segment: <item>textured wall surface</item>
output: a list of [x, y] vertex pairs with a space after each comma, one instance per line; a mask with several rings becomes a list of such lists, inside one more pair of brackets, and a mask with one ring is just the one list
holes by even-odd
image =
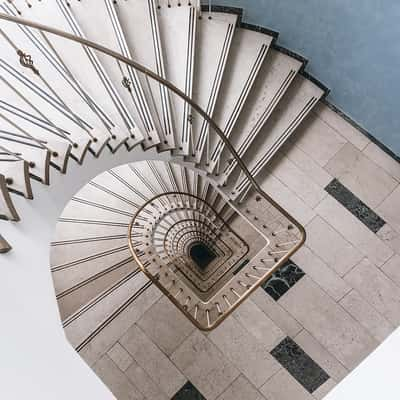
[[265, 0], [219, 0], [212, 3], [241, 7], [245, 9], [244, 20], [249, 23], [263, 25], [281, 33], [278, 43], [300, 53], [310, 60], [307, 70], [316, 76], [332, 90], [328, 99], [345, 112], [395, 153], [400, 156], [400, 23], [400, 2], [393, 0]]

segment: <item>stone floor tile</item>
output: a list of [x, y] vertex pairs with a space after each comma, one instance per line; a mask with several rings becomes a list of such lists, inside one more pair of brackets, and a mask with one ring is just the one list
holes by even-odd
[[170, 355], [190, 334], [195, 328], [193, 324], [176, 308], [166, 296], [164, 296], [148, 310], [137, 323], [138, 325], [146, 334], [165, 354]]
[[144, 400], [144, 398], [136, 386], [132, 384], [125, 375], [113, 362], [106, 354], [94, 364], [93, 369], [97, 375], [104, 383], [114, 395], [118, 400]]
[[121, 345], [127, 350], [134, 359], [147, 373], [160, 388], [170, 397], [171, 397], [183, 386], [186, 381], [185, 377], [181, 374], [175, 366], [162, 352], [144, 333], [136, 324], [132, 326], [120, 340]]
[[378, 266], [382, 265], [393, 255], [393, 251], [386, 245], [372, 232], [338, 202], [336, 200], [329, 196], [322, 201], [316, 208], [315, 211], [337, 231], [354, 246], [365, 256]]
[[200, 392], [191, 382], [187, 382], [173, 397], [171, 400], [206, 400], [206, 399]]
[[335, 381], [340, 382], [349, 372], [326, 348], [311, 335], [308, 331], [304, 329], [298, 335], [293, 338], [299, 346], [315, 361], [332, 377]]
[[381, 271], [366, 259], [364, 259], [352, 270], [346, 275], [344, 279], [361, 294], [363, 298], [384, 316], [396, 327], [400, 325], [400, 287], [395, 284]]
[[330, 379], [322, 385], [312, 394], [315, 399], [320, 400], [324, 399], [325, 397], [337, 384], [333, 379]]
[[238, 307], [233, 314], [234, 318], [250, 333], [264, 345], [267, 350], [269, 350], [276, 346], [286, 335], [255, 303], [248, 299]]
[[326, 122], [329, 126], [337, 132], [348, 141], [354, 145], [357, 149], [362, 150], [370, 143], [370, 139], [362, 133], [355, 127], [339, 114], [323, 103], [319, 103], [315, 108], [314, 111], [318, 116], [322, 120]]
[[316, 216], [306, 227], [306, 231], [307, 235], [306, 244], [311, 250], [331, 267], [338, 274], [342, 276], [357, 264], [364, 257], [361, 253], [338, 233], [335, 229], [319, 216]]
[[226, 319], [223, 323], [209, 334], [210, 339], [222, 352], [245, 376], [250, 382], [258, 388], [263, 384], [276, 372], [282, 367], [279, 364], [269, 353], [265, 348], [255, 337], [250, 334], [232, 317]]
[[394, 229], [390, 224], [386, 223], [377, 233], [377, 235], [386, 245], [392, 249], [395, 253], [400, 254], [400, 232]]
[[371, 142], [363, 151], [363, 152], [367, 157], [378, 165], [391, 175], [394, 178], [400, 183], [400, 163], [385, 152], [375, 144]]
[[270, 379], [260, 388], [260, 392], [269, 400], [314, 400], [313, 396], [304, 389], [284, 368], [277, 373]]
[[328, 194], [294, 163], [288, 158], [283, 155], [272, 160], [271, 164], [269, 164], [268, 168], [277, 179], [278, 179], [291, 190], [311, 208], [314, 208]]
[[376, 210], [385, 220], [389, 224], [394, 228], [400, 233], [400, 185], [390, 194]]
[[396, 285], [400, 287], [400, 255], [396, 254], [384, 264], [381, 269]]
[[286, 335], [293, 337], [302, 330], [302, 326], [278, 303], [274, 300], [261, 288], [258, 288], [249, 298], [279, 327]]
[[343, 147], [347, 140], [333, 129], [324, 121], [314, 113], [311, 113], [309, 117], [300, 125], [296, 132], [296, 145], [307, 154], [321, 166], [325, 166], [328, 161]]
[[352, 369], [358, 365], [371, 351], [375, 349], [378, 343], [373, 337], [339, 305], [319, 287], [310, 278], [306, 276], [294, 287], [279, 300], [280, 304], [298, 320], [320, 343], [348, 369]]
[[169, 400], [168, 396], [164, 393], [162, 391], [158, 386], [136, 361], [133, 360], [132, 364], [129, 367], [125, 372], [125, 374], [128, 378], [137, 388], [142, 394], [146, 400], [150, 399], [153, 400]]
[[362, 201], [372, 208], [377, 207], [397, 186], [398, 182], [394, 179], [384, 170], [370, 160], [361, 152], [356, 148], [352, 144], [348, 143], [329, 161], [325, 168], [333, 177], [338, 178], [343, 185], [350, 190]]
[[242, 375], [240, 375], [226, 390], [221, 396], [219, 396], [217, 400], [266, 400], [257, 389]]
[[340, 303], [360, 324], [366, 328], [371, 335], [381, 342], [394, 330], [394, 326], [385, 319], [382, 315], [363, 299], [357, 291], [353, 290], [343, 298]]
[[208, 400], [215, 400], [239, 375], [239, 371], [234, 366], [214, 344], [200, 332], [196, 330], [184, 341], [172, 355], [171, 359], [185, 375], [201, 392]]
[[307, 246], [303, 246], [291, 257], [304, 271], [311, 278], [322, 288], [336, 301], [340, 299], [352, 289], [341, 277], [310, 250]]
[[129, 366], [133, 363], [133, 359], [125, 349], [118, 343], [116, 343], [108, 352], [107, 354], [110, 358], [123, 372], [127, 370]]

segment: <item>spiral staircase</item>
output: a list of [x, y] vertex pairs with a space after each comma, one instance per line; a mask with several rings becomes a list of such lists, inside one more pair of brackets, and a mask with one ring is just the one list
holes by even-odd
[[[25, 198], [35, 207], [35, 189], [40, 184], [50, 187], [55, 176], [74, 171], [79, 191], [72, 196], [60, 194], [65, 207], [58, 220], [50, 251], [50, 266], [63, 328], [71, 345], [92, 366], [100, 347], [111, 345], [105, 340], [100, 345], [97, 339], [117, 318], [131, 318], [136, 307], [147, 308], [163, 294], [199, 330], [212, 331], [292, 257], [305, 241], [304, 227], [262, 189], [279, 152], [297, 139], [296, 135], [328, 93], [327, 88], [304, 70], [307, 62], [303, 57], [277, 45], [278, 34], [268, 29], [243, 23], [241, 10], [185, 0], [9, 0], [0, 2], [0, 218], [10, 223], [29, 224], [29, 214], [20, 201]], [[17, 243], [8, 243], [6, 235], [0, 235], [0, 253], [22, 252]], [[86, 165], [93, 164], [98, 162], [95, 175]]]

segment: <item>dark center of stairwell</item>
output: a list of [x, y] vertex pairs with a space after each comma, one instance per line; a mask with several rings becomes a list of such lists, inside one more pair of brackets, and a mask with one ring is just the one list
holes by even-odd
[[199, 242], [198, 242], [193, 245], [192, 245], [190, 249], [189, 254], [191, 258], [200, 270], [204, 270], [216, 257], [216, 255], [208, 246], [203, 243]]

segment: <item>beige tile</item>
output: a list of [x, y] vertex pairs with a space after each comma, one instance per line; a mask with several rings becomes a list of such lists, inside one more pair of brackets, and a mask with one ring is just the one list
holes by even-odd
[[239, 371], [235, 368], [231, 362], [226, 359], [224, 354], [207, 338], [197, 330], [192, 335], [187, 338], [171, 357], [172, 360], [178, 367], [208, 400], [212, 400], [217, 398], [239, 375]]
[[296, 132], [296, 135], [294, 139], [297, 146], [307, 154], [321, 166], [325, 166], [328, 161], [338, 152], [347, 141], [326, 123], [322, 120], [312, 113], [300, 126]]
[[377, 209], [378, 214], [398, 232], [400, 233], [400, 185], [391, 193]]
[[191, 322], [187, 319], [167, 297], [163, 296], [160, 300], [149, 309], [137, 323], [146, 334], [162, 351], [168, 355], [172, 354], [173, 352], [195, 328]]
[[154, 285], [151, 286], [134, 301], [120, 314], [114, 319], [89, 342], [79, 353], [82, 358], [90, 365], [91, 365], [95, 362], [111, 348], [130, 327], [134, 323], [138, 320], [149, 307], [160, 298], [161, 293]]
[[144, 333], [144, 332], [135, 325], [133, 325], [120, 340], [121, 345], [127, 350], [134, 359], [147, 373], [160, 388], [171, 398], [186, 382], [186, 379], [178, 370], [175, 366], [149, 338]]
[[291, 160], [296, 166], [308, 176], [316, 183], [322, 188], [325, 188], [333, 178], [330, 174], [315, 161], [314, 161], [312, 157], [307, 154], [295, 144], [296, 138], [295, 136], [294, 138], [284, 149], [287, 158]]
[[400, 254], [400, 232], [394, 229], [390, 224], [386, 223], [377, 233], [377, 235], [386, 245], [392, 249], [395, 253]]
[[248, 333], [234, 318], [230, 317], [225, 320], [226, 321], [209, 334], [210, 339], [222, 352], [245, 376], [250, 382], [258, 388], [263, 384], [276, 372], [281, 368], [277, 361], [273, 358], [261, 343], [253, 336]]
[[345, 276], [345, 280], [357, 290], [365, 300], [378, 310], [382, 314], [393, 324], [396, 326], [400, 326], [400, 287], [396, 285], [381, 271], [366, 259], [364, 259], [352, 270]]
[[293, 216], [301, 223], [305, 225], [317, 214], [292, 191], [275, 177], [270, 174], [265, 175], [262, 173], [259, 177], [259, 181], [263, 190], [267, 193]]
[[337, 384], [333, 379], [330, 379], [327, 381], [316, 390], [312, 394], [314, 398], [318, 400], [322, 400]]
[[369, 258], [374, 263], [379, 266], [383, 264], [393, 255], [393, 251], [386, 245], [372, 232], [345, 208], [333, 198], [329, 196], [322, 201], [315, 209], [317, 213], [354, 246], [365, 256]]
[[341, 276], [342, 276], [358, 263], [363, 257], [361, 253], [338, 233], [335, 229], [319, 216], [316, 216], [306, 227], [307, 238], [306, 241], [307, 246]]
[[329, 267], [306, 246], [302, 246], [291, 258], [298, 266], [322, 288], [336, 301], [340, 299], [351, 290], [351, 287], [333, 270]]
[[118, 343], [116, 343], [108, 352], [107, 354], [110, 358], [121, 370], [122, 371], [126, 371], [129, 366], [133, 363], [133, 359], [125, 349]]
[[227, 389], [221, 396], [219, 396], [217, 400], [266, 400], [257, 389], [242, 375], [240, 375]]
[[297, 344], [322, 368], [334, 379], [338, 382], [342, 380], [349, 372], [331, 353], [306, 330], [304, 328], [294, 339]]
[[234, 312], [234, 318], [250, 333], [264, 345], [267, 350], [271, 350], [287, 335], [256, 305], [255, 303], [248, 299]]
[[395, 189], [398, 184], [388, 173], [369, 159], [361, 152], [356, 148], [352, 144], [348, 143], [329, 161], [325, 168], [333, 176], [339, 179], [341, 183], [350, 190], [365, 203], [372, 208], [376, 207]]
[[96, 363], [93, 367], [94, 371], [110, 390], [118, 400], [143, 400], [144, 398], [140, 392], [128, 379], [124, 374], [113, 362], [110, 358], [106, 355], [96, 362]]
[[319, 288], [309, 277], [305, 276], [284, 295], [279, 301], [321, 344], [348, 369], [352, 369], [358, 365], [378, 344], [376, 340], [372, 338], [360, 324], [356, 321], [340, 306]]
[[380, 342], [381, 342], [394, 330], [394, 326], [385, 319], [382, 315], [363, 299], [357, 291], [353, 290], [341, 300], [340, 303], [360, 324], [366, 328], [368, 332]]
[[139, 365], [135, 360], [126, 371], [125, 373], [128, 378], [137, 388], [142, 394], [146, 400], [168, 400], [168, 396], [164, 393], [162, 391], [146, 372]]
[[260, 388], [260, 392], [269, 400], [313, 400], [312, 395], [305, 390], [284, 368], [277, 373]]
[[370, 143], [370, 140], [356, 128], [353, 126], [337, 113], [329, 108], [329, 107], [321, 103], [319, 103], [315, 109], [315, 113], [333, 129], [346, 139], [361, 151]]
[[396, 254], [384, 264], [381, 269], [384, 273], [386, 275], [397, 285], [400, 287], [400, 255]]
[[311, 208], [314, 208], [322, 199], [328, 195], [326, 191], [318, 185], [294, 163], [288, 158], [283, 155], [272, 160], [268, 167], [275, 177], [278, 179], [291, 190]]
[[298, 333], [302, 330], [301, 325], [277, 302], [273, 299], [261, 288], [259, 288], [249, 297], [271, 320], [288, 336], [294, 337]]
[[375, 144], [371, 142], [363, 151], [363, 152], [367, 157], [378, 165], [391, 175], [394, 178], [400, 183], [400, 163], [396, 160], [395, 160], [381, 149]]

